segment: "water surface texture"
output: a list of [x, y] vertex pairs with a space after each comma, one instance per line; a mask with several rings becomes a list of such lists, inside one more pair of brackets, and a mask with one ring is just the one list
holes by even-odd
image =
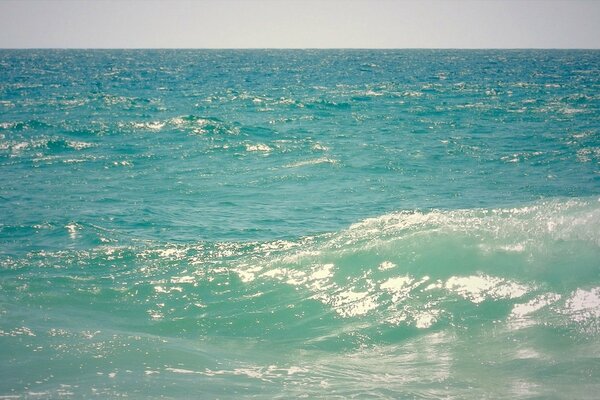
[[0, 398], [299, 398], [597, 398], [600, 380], [600, 51], [410, 51], [330, 50], [168, 51], [0, 50]]

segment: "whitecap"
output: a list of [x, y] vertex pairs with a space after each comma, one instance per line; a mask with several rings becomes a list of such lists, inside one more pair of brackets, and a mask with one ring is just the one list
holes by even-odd
[[180, 368], [176, 368], [168, 367], [164, 370], [171, 372], [179, 374], [201, 374], [201, 373], [196, 371]]
[[350, 317], [361, 316], [376, 308], [378, 304], [374, 296], [367, 291], [357, 292], [352, 290], [348, 290], [331, 296], [321, 294], [314, 297], [331, 306], [333, 310], [343, 317]]
[[414, 282], [414, 279], [408, 276], [401, 276], [399, 277], [391, 278], [381, 284], [380, 288], [389, 292], [392, 294], [392, 301], [397, 302], [401, 299], [406, 297], [410, 292], [412, 288], [411, 284]]
[[440, 310], [432, 309], [427, 311], [418, 313], [414, 317], [415, 328], [423, 329], [430, 328], [437, 320], [438, 315], [440, 314]]
[[511, 318], [522, 318], [527, 316], [543, 308], [560, 300], [561, 296], [555, 293], [547, 293], [538, 296], [531, 300], [526, 303], [515, 304], [511, 312]]
[[304, 166], [321, 164], [325, 163], [332, 164], [336, 164], [337, 160], [325, 157], [321, 157], [321, 158], [306, 160], [296, 162], [285, 165], [284, 167], [289, 168], [301, 167]]
[[88, 148], [94, 147], [95, 145], [91, 143], [78, 141], [67, 141], [67, 146], [76, 150], [80, 150]]
[[272, 151], [271, 147], [265, 144], [259, 143], [257, 144], [247, 144], [245, 145], [246, 149], [246, 151], [251, 152], [268, 152]]
[[389, 261], [384, 261], [378, 267], [380, 271], [383, 271], [391, 269], [396, 267], [396, 264], [393, 263]]
[[595, 287], [588, 290], [578, 289], [572, 293], [570, 297], [565, 304], [565, 311], [574, 322], [583, 322], [592, 319], [596, 319], [600, 318], [600, 287]]
[[526, 294], [528, 290], [527, 286], [501, 278], [485, 275], [472, 275], [474, 276], [460, 277], [454, 276], [448, 279], [444, 285], [445, 289], [449, 290], [474, 303], [480, 303], [488, 299], [496, 300], [501, 299], [511, 299], [518, 298]]
[[326, 151], [330, 149], [326, 146], [322, 145], [323, 144], [316, 142], [318, 143], [314, 143], [311, 147], [312, 150], [317, 151]]

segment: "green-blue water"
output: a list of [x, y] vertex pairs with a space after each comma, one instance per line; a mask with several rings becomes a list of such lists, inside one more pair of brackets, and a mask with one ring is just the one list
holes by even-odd
[[597, 398], [600, 382], [600, 51], [72, 51], [0, 50], [0, 398], [299, 398]]

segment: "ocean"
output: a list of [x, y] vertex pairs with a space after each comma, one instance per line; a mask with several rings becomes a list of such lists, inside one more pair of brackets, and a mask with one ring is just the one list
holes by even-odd
[[76, 398], [203, 399], [275, 398], [506, 399], [595, 399], [600, 387], [600, 50], [0, 50], [0, 399]]

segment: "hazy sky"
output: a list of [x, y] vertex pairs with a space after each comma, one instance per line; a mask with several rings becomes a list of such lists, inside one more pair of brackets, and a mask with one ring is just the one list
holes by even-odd
[[364, 1], [360, 0], [166, 0], [162, 1], [112, 0], [0, 0], [0, 48], [173, 48], [463, 48], [600, 48], [600, 0], [555, 1], [551, 0], [427, 0], [423, 1], [381, 0]]

